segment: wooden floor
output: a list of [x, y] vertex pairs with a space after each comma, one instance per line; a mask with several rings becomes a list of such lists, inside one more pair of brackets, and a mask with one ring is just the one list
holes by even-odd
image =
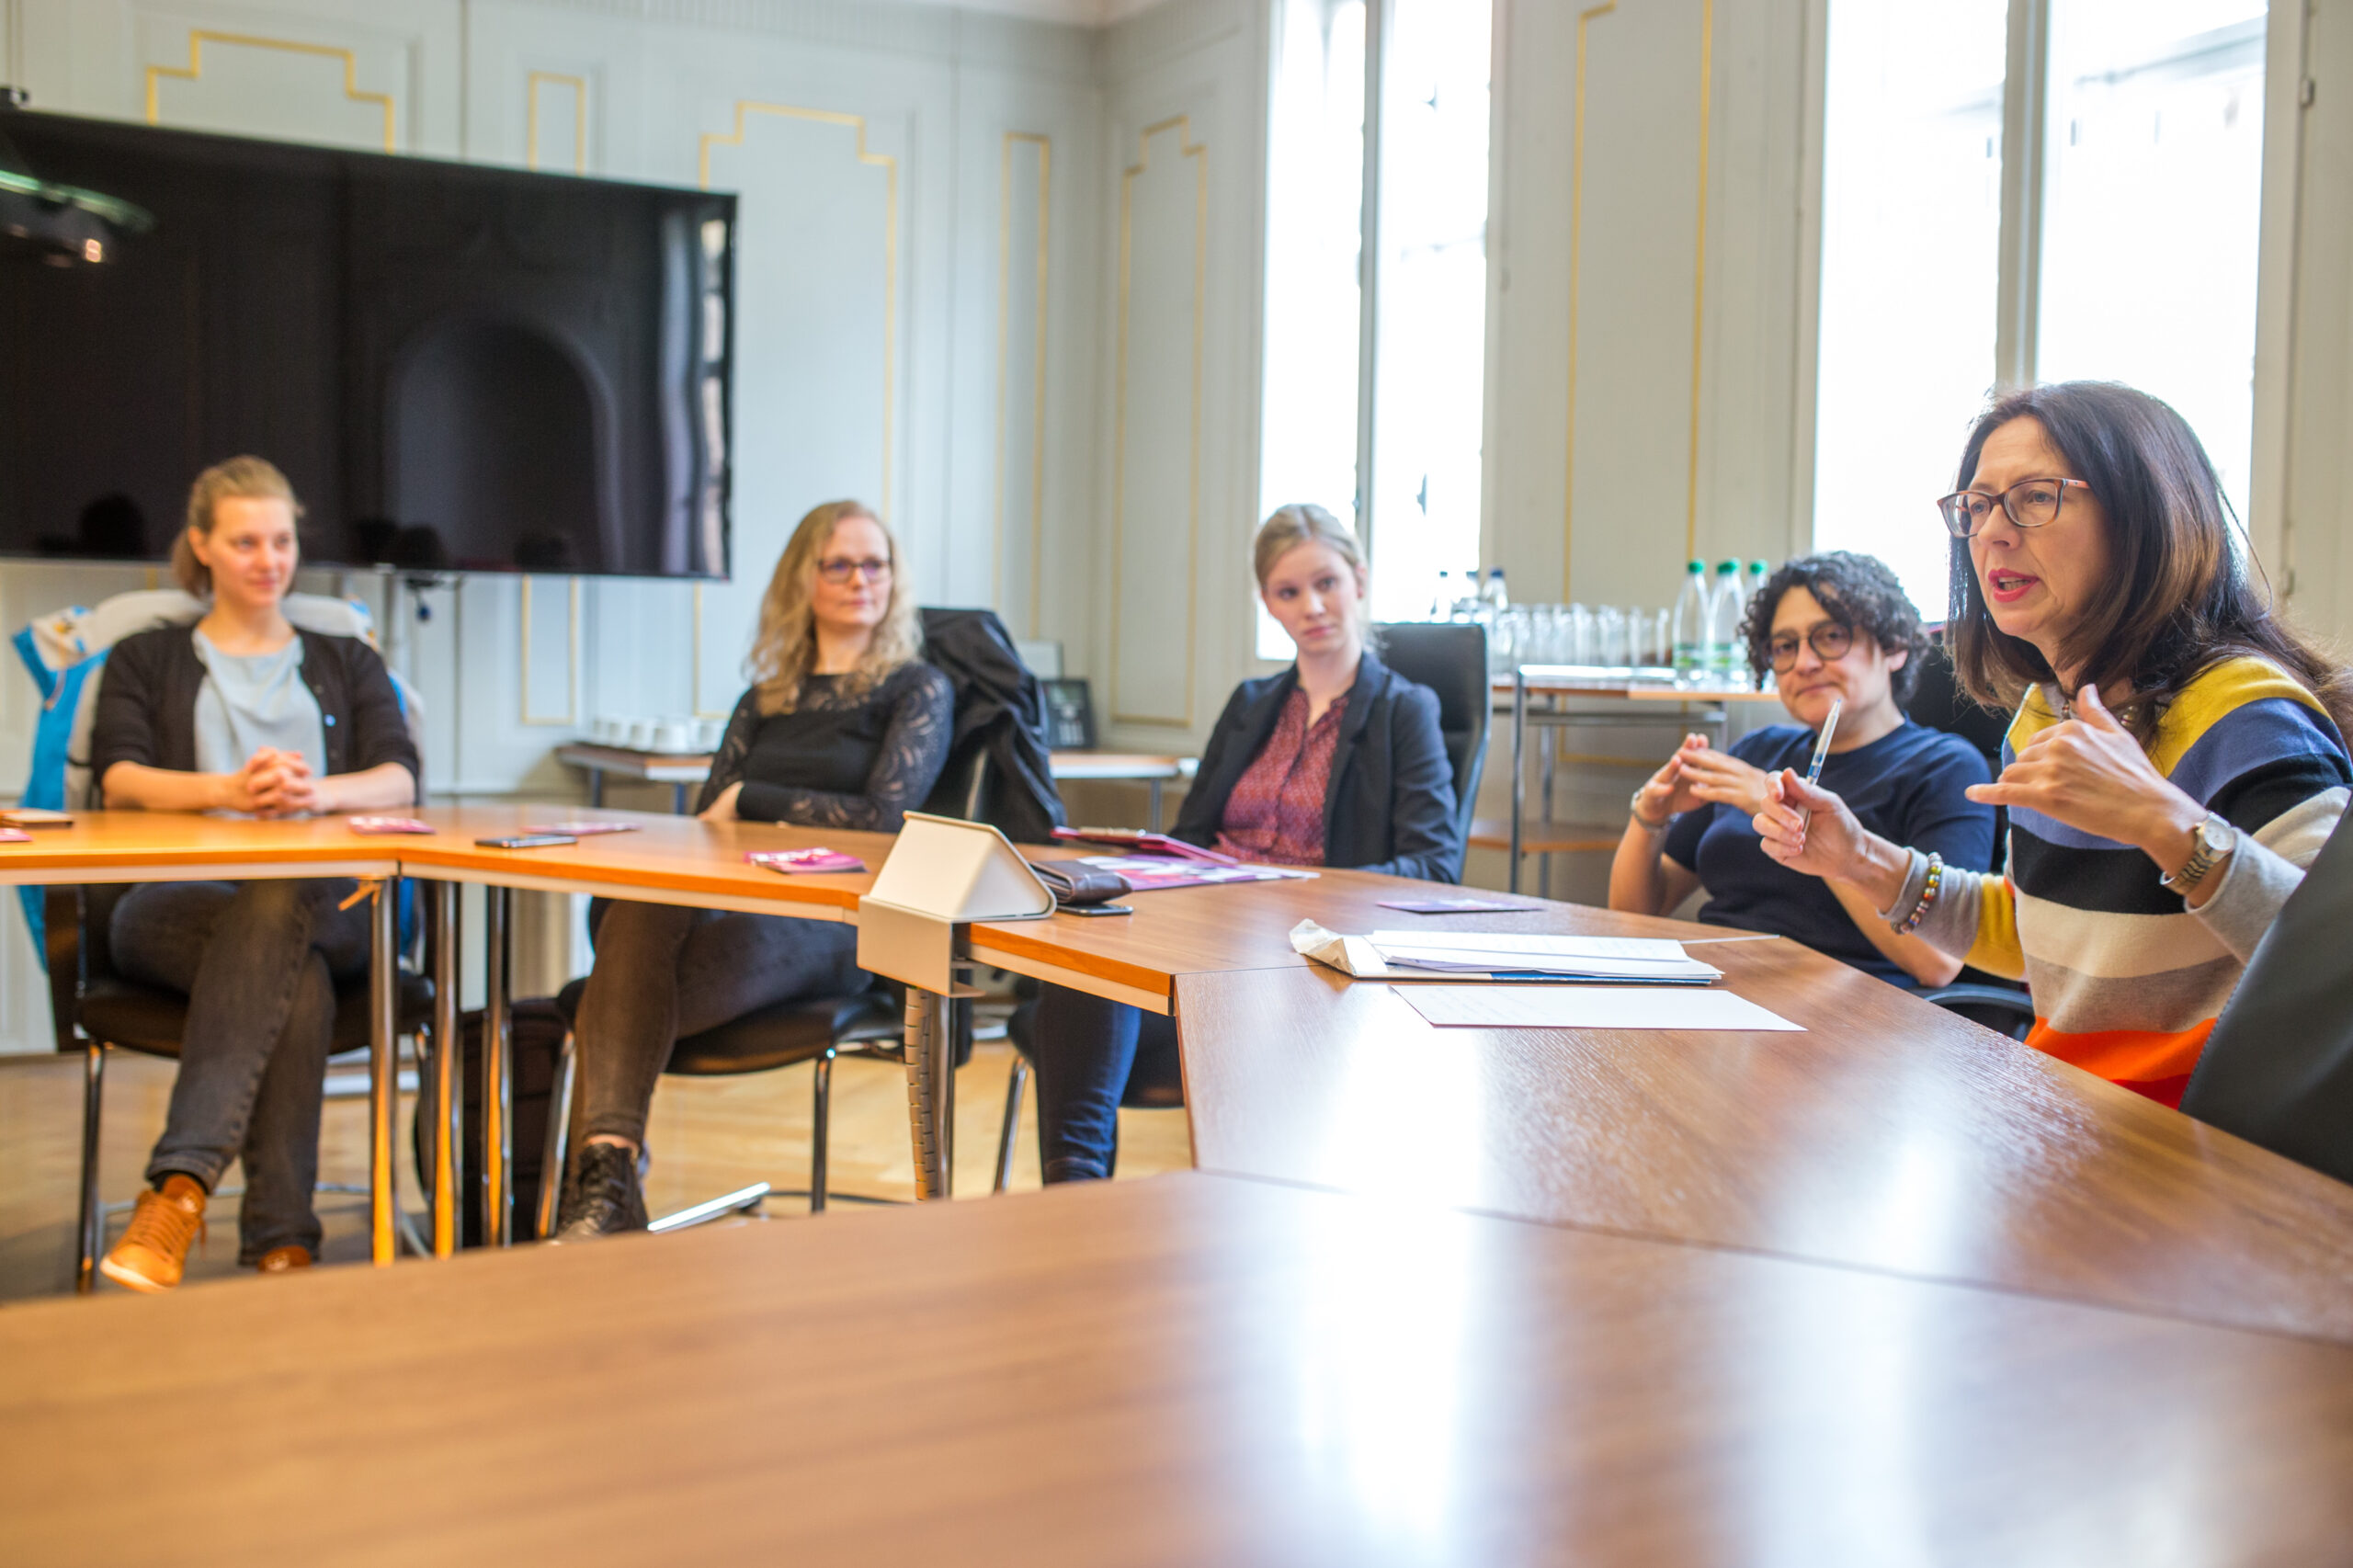
[[[648, 1182], [649, 1207], [658, 1214], [765, 1177], [780, 1188], [806, 1188], [808, 1170], [812, 1069], [804, 1066], [729, 1079], [665, 1079], [655, 1098], [648, 1142], [655, 1156]], [[53, 1057], [0, 1057], [0, 1302], [70, 1291], [79, 1154], [81, 1063]], [[910, 1199], [913, 1189], [904, 1071], [886, 1064], [846, 1060], [834, 1069], [831, 1185], [833, 1190]], [[104, 1196], [126, 1203], [136, 1194], [148, 1149], [161, 1131], [175, 1068], [167, 1062], [119, 1052], [108, 1063], [101, 1170]], [[990, 1188], [1012, 1050], [996, 1041], [980, 1045], [958, 1082], [957, 1190], [960, 1198], [984, 1201]], [[1188, 1118], [1176, 1111], [1124, 1111], [1120, 1178], [1136, 1178], [1190, 1165]], [[367, 1179], [365, 1097], [330, 1099], [324, 1119], [321, 1178], [360, 1185]], [[320, 1196], [326, 1262], [364, 1262], [368, 1253], [365, 1197]], [[211, 1238], [190, 1260], [189, 1282], [233, 1276], [237, 1251], [234, 1199], [225, 1199], [208, 1217]], [[1038, 1186], [1034, 1091], [1027, 1099], [1014, 1178], [1017, 1189]], [[400, 1174], [404, 1209], [422, 1208], [408, 1151], [412, 1098], [403, 1096]], [[768, 1207], [773, 1220], [802, 1219], [801, 1199], [779, 1199]], [[233, 1166], [222, 1186], [240, 1185], [243, 1176]]]

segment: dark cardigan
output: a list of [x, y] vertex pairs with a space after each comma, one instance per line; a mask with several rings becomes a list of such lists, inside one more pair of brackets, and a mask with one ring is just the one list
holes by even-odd
[[[1464, 848], [1457, 825], [1451, 767], [1444, 747], [1436, 693], [1396, 674], [1368, 651], [1348, 696], [1327, 788], [1323, 832], [1326, 865], [1446, 882], [1459, 882]], [[1296, 666], [1279, 675], [1241, 683], [1220, 715], [1171, 835], [1206, 847], [1215, 842], [1231, 793], [1269, 739], [1298, 681]]]
[[[197, 770], [194, 707], [207, 673], [193, 646], [193, 626], [171, 626], [146, 631], [119, 642], [107, 655], [91, 734], [90, 778], [102, 787], [108, 768], [120, 761], [184, 773]], [[421, 764], [388, 671], [375, 651], [360, 640], [296, 630], [303, 649], [301, 676], [318, 702], [324, 725], [325, 769], [330, 776], [363, 772], [388, 762], [398, 762], [421, 779]]]

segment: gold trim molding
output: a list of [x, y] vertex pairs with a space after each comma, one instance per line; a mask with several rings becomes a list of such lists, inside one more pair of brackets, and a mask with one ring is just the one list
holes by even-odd
[[1172, 130], [1176, 133], [1180, 156], [1196, 160], [1191, 386], [1188, 511], [1188, 546], [1185, 627], [1185, 711], [1181, 717], [1131, 714], [1120, 710], [1120, 638], [1115, 625], [1111, 640], [1109, 678], [1113, 722], [1188, 729], [1194, 724], [1198, 592], [1208, 183], [1206, 146], [1191, 142], [1188, 116], [1180, 114], [1144, 128], [1139, 134], [1139, 161], [1123, 171], [1120, 190], [1112, 585], [1115, 607], [1124, 583], [1124, 527], [1131, 260], [1132, 255], [1131, 196], [1133, 181], [1148, 169], [1151, 139]]
[[533, 594], [533, 576], [528, 573], [519, 576], [519, 644], [518, 722], [527, 727], [575, 727], [579, 722], [580, 668], [582, 653], [582, 580], [576, 576], [569, 578], [569, 639], [567, 670], [567, 703], [561, 716], [534, 716], [530, 710]]
[[1564, 461], [1563, 556], [1561, 602], [1569, 602], [1573, 549], [1574, 476], [1579, 369], [1581, 281], [1582, 202], [1585, 182], [1587, 28], [1592, 19], [1616, 12], [1618, 0], [1608, 0], [1578, 12], [1574, 55], [1568, 325], [1567, 426]]
[[733, 129], [727, 132], [702, 132], [699, 142], [699, 178], [701, 188], [710, 189], [711, 155], [714, 146], [743, 146], [749, 115], [757, 114], [853, 129], [856, 156], [860, 165], [883, 168], [886, 175], [882, 467], [879, 509], [886, 523], [891, 517], [892, 486], [899, 201], [898, 161], [895, 156], [868, 150], [868, 121], [863, 115], [739, 99], [733, 105]]
[[150, 125], [160, 125], [159, 85], [162, 78], [199, 81], [203, 72], [202, 49], [206, 43], [292, 52], [339, 60], [343, 66], [345, 97], [350, 101], [379, 106], [383, 118], [383, 151], [397, 153], [395, 104], [391, 94], [364, 92], [357, 85], [357, 56], [352, 50], [319, 44], [205, 29], [190, 29], [188, 63], [186, 68], [152, 64], [146, 68], [144, 86], [145, 119]]
[[540, 93], [543, 84], [568, 85], [574, 95], [574, 173], [586, 174], [587, 84], [583, 76], [534, 70], [529, 74], [527, 92], [527, 167], [537, 171], [541, 165], [540, 137]]
[[1701, 386], [1711, 110], [1713, 0], [1701, 0], [1699, 142], [1693, 302], [1691, 408], [1687, 506], [1686, 561], [1696, 556], [1697, 498], [1700, 446]]
[[[1585, 182], [1586, 113], [1589, 22], [1618, 11], [1618, 0], [1607, 0], [1577, 13], [1574, 55], [1570, 248], [1568, 384], [1564, 472], [1562, 599], [1572, 597], [1574, 492], [1580, 334], [1582, 211]], [[1697, 218], [1694, 268], [1690, 431], [1687, 479], [1686, 561], [1696, 552], [1697, 494], [1700, 445], [1701, 381], [1705, 302], [1707, 218], [1711, 129], [1713, 0], [1701, 0]]]
[[1040, 635], [1043, 541], [1043, 465], [1045, 448], [1051, 192], [1051, 138], [1041, 134], [1007, 131], [1001, 144], [996, 448], [995, 599], [1002, 609], [1007, 455], [1006, 445], [1010, 375], [1009, 312], [1012, 265], [1013, 160], [1016, 143], [1035, 148], [1038, 172], [1038, 212], [1035, 257], [1034, 405], [1032, 414], [1029, 631], [1031, 639]]

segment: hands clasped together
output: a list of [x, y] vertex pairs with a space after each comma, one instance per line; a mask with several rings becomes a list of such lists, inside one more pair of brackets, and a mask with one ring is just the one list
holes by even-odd
[[222, 775], [224, 808], [265, 818], [276, 818], [333, 811], [324, 781], [314, 776], [306, 758], [300, 753], [265, 746], [257, 749], [236, 773]]

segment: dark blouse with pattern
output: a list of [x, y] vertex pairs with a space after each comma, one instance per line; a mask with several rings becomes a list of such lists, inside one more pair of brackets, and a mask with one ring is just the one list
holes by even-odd
[[704, 811], [728, 786], [742, 782], [735, 811], [745, 820], [892, 833], [928, 797], [947, 759], [953, 731], [953, 693], [945, 675], [918, 659], [902, 666], [863, 694], [845, 695], [840, 676], [806, 676], [795, 709], [788, 713], [762, 715], [756, 689], [745, 693], [733, 711], [696, 809]]

